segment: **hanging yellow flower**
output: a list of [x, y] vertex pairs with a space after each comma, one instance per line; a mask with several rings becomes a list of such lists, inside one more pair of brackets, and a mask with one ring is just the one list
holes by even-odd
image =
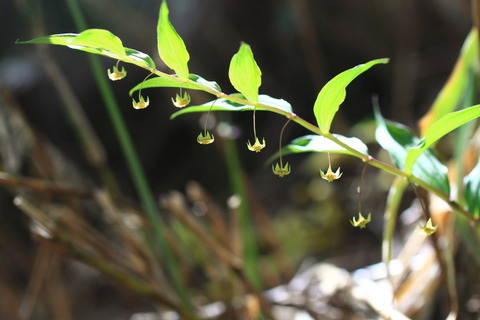
[[280, 177], [290, 174], [291, 170], [291, 168], [288, 162], [284, 165], [283, 167], [281, 163], [276, 163], [276, 164], [274, 167], [272, 164], [272, 170], [274, 174], [279, 176]]
[[135, 109], [142, 109], [146, 108], [149, 104], [149, 98], [147, 95], [147, 100], [145, 100], [143, 96], [140, 95], [139, 97], [139, 101], [138, 102], [133, 98], [132, 104]]
[[115, 81], [123, 79], [127, 74], [127, 73], [124, 67], [122, 65], [122, 69], [121, 71], [119, 70], [117, 65], [116, 64], [113, 68], [113, 73], [109, 68], [107, 71], [108, 76], [110, 80]]
[[214, 142], [214, 135], [207, 131], [203, 132], [201, 132], [197, 137], [197, 142], [200, 144], [207, 145], [205, 144], [210, 144]]
[[247, 143], [247, 146], [250, 151], [260, 152], [264, 147], [265, 149], [266, 143], [264, 138], [263, 138], [261, 143], [258, 138], [259, 137], [255, 137], [255, 143], [252, 145], [249, 140]]
[[175, 101], [172, 97], [172, 101], [175, 107], [179, 108], [183, 108], [185, 107], [190, 103], [191, 99], [191, 98], [188, 92], [184, 92], [182, 96], [181, 92], [180, 94], [176, 94], [176, 96]]
[[438, 225], [434, 226], [431, 220], [431, 218], [429, 218], [425, 225], [422, 226], [421, 224], [418, 225], [417, 232], [421, 234], [429, 236], [430, 235], [437, 231]]
[[363, 217], [363, 216], [360, 212], [357, 220], [355, 217], [350, 221], [351, 223], [354, 227], [365, 228], [367, 223], [368, 224], [371, 220], [371, 213], [368, 214], [367, 218]]
[[320, 168], [320, 174], [323, 179], [329, 181], [327, 182], [331, 182], [338, 179], [342, 176], [343, 172], [340, 172], [340, 168], [337, 169], [336, 172], [333, 172], [331, 168], [331, 167], [330, 163], [327, 171], [325, 174]]

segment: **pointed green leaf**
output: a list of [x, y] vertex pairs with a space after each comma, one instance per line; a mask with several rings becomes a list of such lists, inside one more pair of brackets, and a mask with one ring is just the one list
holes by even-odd
[[[328, 139], [320, 135], [307, 135], [295, 139], [288, 144], [285, 148], [285, 152], [290, 153], [317, 152], [327, 152], [336, 153], [351, 154], [351, 152], [343, 147]], [[353, 137], [346, 137], [338, 134], [334, 134], [334, 136], [352, 148], [364, 154], [368, 154], [368, 148], [360, 139]]]
[[419, 145], [409, 150], [405, 160], [405, 171], [410, 172], [415, 162], [421, 154], [441, 138], [447, 134], [468, 122], [479, 117], [480, 117], [480, 105], [476, 105], [456, 112], [452, 112], [444, 116], [429, 126], [422, 140], [420, 140]]
[[177, 75], [182, 79], [188, 79], [189, 74], [188, 63], [190, 57], [184, 42], [172, 25], [169, 19], [169, 11], [166, 0], [164, 0], [161, 5], [159, 14], [159, 18], [157, 26], [157, 44], [159, 56], [168, 67], [174, 70]]
[[241, 43], [240, 49], [232, 58], [229, 69], [229, 78], [234, 88], [244, 95], [248, 101], [255, 103], [258, 102], [258, 90], [261, 84], [261, 71], [254, 58], [253, 53], [249, 45], [245, 43]]
[[[183, 114], [200, 112], [217, 111], [251, 111], [255, 110], [260, 111], [267, 110], [260, 105], [256, 107], [249, 105], [242, 104], [234, 102], [224, 99], [218, 99], [205, 103], [201, 105], [187, 107], [176, 112], [170, 116], [171, 120]], [[287, 112], [293, 115], [291, 106], [286, 100], [273, 98], [267, 95], [261, 95], [257, 98], [260, 104], [264, 104], [279, 110], [283, 112]], [[233, 94], [232, 96], [243, 99], [245, 98], [242, 94]]]
[[119, 60], [137, 65], [141, 67], [147, 67], [153, 69], [156, 67], [154, 62], [152, 58], [148, 55], [142, 52], [132, 49], [124, 47], [125, 50], [127, 58], [123, 58]]
[[78, 36], [78, 34], [74, 33], [64, 33], [62, 34], [57, 34], [36, 38], [31, 40], [23, 41], [16, 41], [17, 44], [45, 44], [62, 45], [67, 46], [69, 41], [74, 38]]
[[122, 41], [110, 32], [102, 29], [88, 29], [79, 34], [72, 33], [58, 34], [42, 37], [27, 41], [16, 42], [22, 44], [49, 44], [66, 46], [73, 49], [101, 55], [120, 60], [125, 62], [134, 64], [144, 68], [155, 68], [155, 65], [153, 61], [148, 55], [136, 50], [123, 47]]
[[[181, 81], [176, 81], [172, 79], [160, 77], [155, 77], [157, 78], [152, 78], [140, 83], [133, 88], [129, 92], [130, 96], [136, 91], [142, 89], [160, 87], [173, 87], [189, 89], [198, 90], [203, 90], [190, 83], [185, 83]], [[211, 88], [217, 91], [221, 91], [221, 89], [217, 83], [212, 81], [208, 81], [198, 75], [190, 74], [189, 79], [195, 82]]]
[[101, 50], [109, 51], [111, 53], [120, 56], [125, 56], [125, 51], [122, 42], [119, 38], [107, 30], [99, 29], [89, 29], [82, 32], [77, 36], [69, 41], [69, 46], [75, 46], [97, 48]]
[[340, 104], [344, 101], [346, 94], [346, 88], [355, 78], [375, 65], [382, 63], [388, 63], [389, 59], [376, 59], [345, 71], [339, 74], [332, 79], [322, 88], [317, 97], [314, 107], [314, 113], [319, 127], [322, 132], [327, 133], [330, 131], [331, 124], [337, 111], [338, 111]]
[[[318, 152], [340, 153], [342, 154], [353, 155], [350, 151], [328, 139], [320, 135], [306, 135], [293, 140], [286, 146], [282, 147], [281, 154], [286, 155], [295, 153]], [[365, 154], [368, 154], [368, 148], [360, 139], [353, 137], [347, 137], [336, 134], [332, 134], [337, 138], [354, 149]], [[280, 152], [277, 152], [269, 158], [266, 163], [271, 163], [280, 156]]]
[[[258, 103], [261, 104], [270, 106], [276, 108], [276, 109], [284, 111], [293, 115], [292, 107], [290, 103], [283, 99], [274, 98], [267, 95], [261, 94], [263, 95], [259, 95], [258, 99]], [[256, 109], [259, 110], [264, 110], [261, 105]]]
[[[420, 141], [407, 127], [401, 124], [390, 121], [386, 121], [381, 115], [379, 111], [375, 109], [375, 116], [377, 124], [376, 135], [376, 140], [384, 149], [388, 151], [395, 165], [400, 169], [404, 170], [404, 165], [406, 156], [409, 149], [418, 145]], [[413, 166], [412, 174], [416, 177], [437, 188], [447, 194], [450, 192], [450, 188], [447, 173], [447, 168], [440, 162], [435, 154], [431, 149], [427, 149], [420, 156], [417, 161]]]
[[464, 179], [465, 190], [464, 193], [465, 201], [467, 206], [467, 210], [472, 213], [476, 217], [478, 217], [480, 213], [480, 160], [472, 170]]
[[19, 42], [17, 43], [41, 43], [67, 46], [71, 48], [109, 56], [125, 56], [125, 50], [121, 40], [110, 32], [102, 29], [89, 29], [78, 34], [70, 33], [62, 34], [58, 34], [42, 37], [27, 41]]
[[420, 126], [423, 134], [430, 125], [432, 123], [439, 119], [443, 116], [455, 110], [461, 104], [466, 92], [469, 82], [471, 82], [473, 78], [470, 74], [477, 69], [478, 59], [478, 32], [474, 27], [467, 37], [462, 47], [460, 55], [457, 60], [454, 68], [449, 78], [437, 96], [433, 104], [427, 114], [420, 120]]

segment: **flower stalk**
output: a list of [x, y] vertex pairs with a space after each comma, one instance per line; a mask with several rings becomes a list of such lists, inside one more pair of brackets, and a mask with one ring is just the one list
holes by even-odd
[[272, 165], [272, 172], [280, 177], [282, 177], [291, 173], [291, 168], [288, 162], [284, 165], [283, 163], [282, 154], [282, 140], [284, 131], [287, 126], [291, 121], [290, 117], [283, 126], [280, 133], [279, 140], [279, 162], [278, 162], [274, 165]]
[[257, 136], [256, 129], [256, 108], [254, 108], [253, 113], [253, 127], [254, 139], [254, 144], [252, 145], [248, 139], [247, 143], [247, 147], [250, 151], [259, 152], [263, 149], [265, 148], [266, 144], [264, 137], [260, 143], [260, 141]]

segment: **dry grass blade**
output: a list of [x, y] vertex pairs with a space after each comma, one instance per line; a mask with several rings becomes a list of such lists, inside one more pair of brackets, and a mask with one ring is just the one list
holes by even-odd
[[213, 234], [220, 243], [229, 243], [228, 229], [223, 217], [225, 216], [221, 211], [219, 207], [211, 198], [208, 194], [201, 186], [201, 185], [195, 182], [190, 182], [186, 188], [186, 192], [189, 199], [194, 203], [194, 207], [200, 208], [201, 212], [205, 217], [208, 223]]
[[220, 243], [211, 237], [195, 219], [193, 219], [186, 205], [185, 199], [181, 193], [177, 192], [172, 192], [166, 197], [162, 198], [162, 204], [169, 212], [173, 214], [181, 221], [196, 235], [203, 245], [210, 249], [215, 256], [229, 266], [236, 269], [241, 269], [243, 263], [240, 257], [234, 255]]
[[126, 257], [129, 261], [131, 268], [140, 274], [146, 275], [149, 271], [149, 262], [146, 254], [143, 249], [142, 240], [138, 234], [143, 227], [144, 222], [140, 216], [133, 213], [127, 213], [125, 210], [114, 203], [109, 194], [103, 191], [95, 191], [95, 197], [98, 203], [102, 207], [104, 215], [112, 220], [116, 231], [119, 235], [120, 239], [120, 243], [124, 246], [124, 251], [129, 253]]
[[57, 183], [52, 182], [41, 179], [29, 178], [14, 176], [4, 172], [0, 172], [0, 185], [13, 188], [26, 188], [39, 193], [48, 193], [76, 197], [92, 197], [94, 193], [87, 189], [74, 187], [64, 186]]
[[63, 319], [68, 320], [73, 319], [72, 313], [62, 280], [60, 278], [61, 261], [60, 257], [51, 247], [40, 245], [38, 249], [34, 264], [32, 268], [32, 272], [27, 290], [18, 312], [19, 319], [30, 319], [40, 297], [45, 294], [49, 300], [48, 302], [50, 306], [55, 319]]

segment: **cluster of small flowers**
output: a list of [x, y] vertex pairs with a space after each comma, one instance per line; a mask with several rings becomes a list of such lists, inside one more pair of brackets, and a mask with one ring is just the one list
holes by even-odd
[[[274, 174], [280, 177], [283, 177], [291, 173], [291, 165], [287, 162], [284, 166], [280, 157], [280, 162], [278, 162], [274, 165], [272, 165], [272, 170]], [[320, 171], [321, 178], [329, 182], [339, 179], [343, 175], [339, 167], [335, 172], [331, 169], [330, 158], [329, 159], [329, 165], [326, 172]], [[191, 102], [191, 98], [187, 91], [182, 94], [180, 91], [172, 101], [173, 105], [178, 108], [184, 108]], [[107, 74], [110, 80], [117, 81], [126, 77], [127, 73], [124, 67], [119, 71], [118, 64], [113, 67], [113, 72], [109, 69], [107, 70]], [[357, 218], [354, 216], [350, 222], [354, 227], [365, 228], [367, 224], [371, 221], [371, 212], [365, 218], [360, 211]], [[430, 218], [425, 225], [419, 225], [417, 231], [422, 234], [427, 235], [431, 235], [437, 230], [438, 226], [434, 226]], [[259, 152], [267, 146], [264, 138], [260, 141], [255, 135], [255, 141], [253, 145], [249, 140], [247, 143], [247, 147], [250, 151]], [[199, 144], [206, 145], [214, 142], [214, 135], [206, 130], [197, 136], [197, 141]], [[135, 109], [145, 109], [150, 103], [148, 95], [146, 99], [139, 93], [139, 100], [137, 101], [133, 98], [132, 104]]]

